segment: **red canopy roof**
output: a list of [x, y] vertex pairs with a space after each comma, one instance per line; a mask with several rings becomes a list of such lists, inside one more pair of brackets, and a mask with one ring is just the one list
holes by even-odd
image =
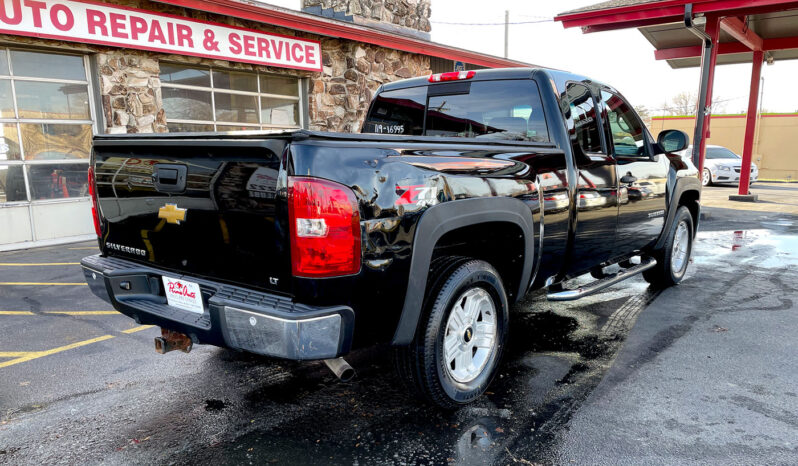
[[694, 16], [712, 16], [725, 17], [722, 26], [717, 64], [751, 63], [753, 50], [764, 50], [772, 60], [798, 59], [798, 2], [781, 0], [612, 0], [561, 14], [554, 18], [566, 27], [581, 27], [585, 33], [636, 27], [655, 48], [655, 58], [667, 60], [673, 68], [699, 67], [701, 49], [699, 39], [687, 30], [682, 23], [686, 4], [692, 3]]

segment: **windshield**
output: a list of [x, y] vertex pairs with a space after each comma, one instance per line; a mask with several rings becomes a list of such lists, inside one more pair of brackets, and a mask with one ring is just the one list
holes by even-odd
[[705, 159], [740, 159], [740, 157], [729, 149], [722, 147], [707, 147]]

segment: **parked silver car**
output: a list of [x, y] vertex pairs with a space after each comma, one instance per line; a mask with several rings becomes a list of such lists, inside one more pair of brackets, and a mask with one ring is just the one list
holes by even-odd
[[[739, 184], [742, 161], [742, 157], [738, 155], [726, 147], [714, 145], [707, 145], [703, 172], [702, 175], [702, 184], [706, 186], [714, 184]], [[752, 162], [749, 185], [755, 183], [758, 178], [758, 167]], [[682, 152], [682, 157], [690, 159], [693, 149], [692, 145]]]

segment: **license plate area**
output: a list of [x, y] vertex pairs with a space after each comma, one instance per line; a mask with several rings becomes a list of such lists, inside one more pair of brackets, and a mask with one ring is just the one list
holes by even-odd
[[174, 307], [187, 311], [199, 314], [204, 314], [204, 307], [202, 293], [199, 284], [186, 280], [166, 276], [162, 276], [164, 291], [168, 305]]

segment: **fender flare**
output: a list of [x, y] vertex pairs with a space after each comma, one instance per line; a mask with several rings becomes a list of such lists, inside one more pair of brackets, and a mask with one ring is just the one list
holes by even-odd
[[392, 345], [406, 345], [412, 343], [421, 314], [425, 295], [429, 268], [435, 245], [443, 235], [456, 229], [481, 223], [496, 222], [506, 222], [515, 224], [520, 227], [524, 235], [525, 248], [523, 268], [516, 299], [524, 296], [530, 281], [534, 263], [536, 258], [534, 232], [534, 221], [530, 207], [519, 199], [490, 197], [455, 200], [430, 207], [423, 213], [417, 225], [414, 237], [409, 275], [404, 303], [399, 322], [392, 341]]
[[658, 249], [663, 246], [669, 230], [668, 226], [672, 223], [679, 205], [678, 201], [685, 192], [694, 191], [698, 192], [699, 204], [699, 214], [694, 226], [694, 230], [698, 232], [698, 223], [700, 219], [700, 206], [701, 184], [697, 177], [690, 176], [678, 177], [674, 185], [673, 194], [670, 195], [666, 220], [661, 234], [653, 249]]

